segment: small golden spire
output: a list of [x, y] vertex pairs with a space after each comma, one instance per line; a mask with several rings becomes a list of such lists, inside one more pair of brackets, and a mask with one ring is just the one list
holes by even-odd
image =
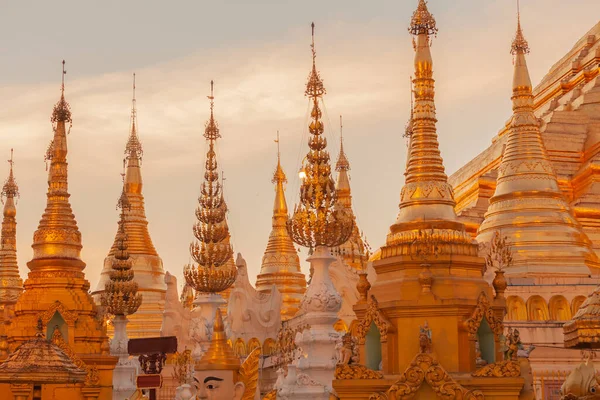
[[512, 42], [511, 49], [511, 54], [515, 55], [519, 53], [524, 54], [528, 54], [530, 51], [528, 43], [524, 37], [521, 26], [520, 21], [520, 7], [519, 0], [517, 0], [517, 28], [515, 36]]
[[122, 192], [117, 204], [117, 208], [121, 210], [120, 214], [119, 227], [116, 239], [116, 249], [111, 271], [109, 272], [110, 279], [105, 285], [105, 290], [101, 297], [101, 303], [109, 314], [116, 315], [130, 315], [136, 312], [142, 303], [142, 296], [138, 292], [138, 284], [134, 280], [134, 273], [132, 269], [132, 262], [128, 250], [128, 239], [125, 229], [125, 214], [131, 207], [124, 185]]
[[347, 171], [350, 169], [350, 165], [343, 148], [343, 126], [342, 115], [340, 115], [340, 151], [337, 162], [336, 163], [336, 171], [340, 172], [341, 170]]
[[72, 123], [71, 117], [70, 106], [66, 101], [64, 96], [65, 88], [65, 76], [67, 72], [65, 68], [65, 60], [63, 60], [62, 63], [61, 88], [61, 97], [59, 101], [55, 106], [52, 114], [51, 121], [54, 123], [61, 121]]
[[[287, 183], [287, 179], [285, 174], [281, 166], [280, 157], [280, 146], [279, 131], [277, 131], [277, 138], [274, 143], [277, 143], [277, 166], [273, 176], [272, 183], [273, 183], [278, 185], [276, 189], [279, 194], [279, 184], [281, 184], [281, 193], [283, 194], [283, 188], [283, 184]], [[287, 207], [286, 205], [285, 210], [287, 216]], [[285, 200], [285, 196], [283, 195], [283, 199]]]
[[413, 35], [437, 35], [438, 29], [436, 26], [436, 22], [433, 16], [429, 11], [425, 0], [419, 0], [418, 7], [414, 12], [412, 16], [410, 25], [408, 31]]
[[217, 308], [211, 341], [208, 349], [197, 364], [195, 368], [197, 371], [208, 370], [230, 370], [237, 373], [239, 371], [241, 364], [239, 359], [234, 353], [231, 347], [227, 342], [227, 337], [225, 332], [224, 325], [220, 309]]
[[295, 208], [292, 216], [287, 223], [287, 229], [293, 241], [312, 250], [319, 246], [336, 247], [348, 240], [354, 227], [354, 220], [344, 207], [339, 206], [334, 182], [331, 176], [331, 167], [329, 163], [329, 155], [326, 150], [327, 140], [323, 137], [324, 126], [321, 120], [322, 113], [319, 104], [319, 100], [326, 92], [316, 68], [316, 54], [314, 46], [314, 22], [312, 26], [312, 41], [313, 65], [307, 84], [305, 95], [309, 97], [312, 104], [311, 121], [309, 127], [310, 136], [309, 143], [309, 152], [306, 158], [308, 163], [304, 168], [307, 177], [302, 182], [300, 190], [300, 202]]
[[207, 140], [209, 145], [205, 167], [204, 181], [202, 185], [196, 216], [198, 220], [193, 229], [196, 240], [190, 244], [190, 252], [192, 257], [198, 265], [196, 267], [190, 264], [185, 267], [184, 274], [187, 283], [197, 291], [207, 293], [214, 293], [221, 292], [229, 288], [235, 281], [237, 274], [237, 269], [232, 261], [233, 250], [230, 241], [230, 235], [226, 219], [227, 206], [224, 199], [223, 188], [223, 178], [220, 183], [215, 148], [216, 141], [220, 136], [218, 125], [214, 118], [214, 83], [211, 79], [210, 108], [211, 112], [209, 120], [206, 125], [204, 136]]
[[18, 187], [13, 174], [13, 149], [11, 149], [11, 157], [8, 161], [10, 165], [10, 170], [9, 175], [2, 189], [1, 197], [4, 207], [0, 241], [0, 280], [2, 283], [0, 286], [0, 304], [14, 304], [23, 289], [18, 267], [16, 248], [16, 209], [14, 199], [19, 196]]

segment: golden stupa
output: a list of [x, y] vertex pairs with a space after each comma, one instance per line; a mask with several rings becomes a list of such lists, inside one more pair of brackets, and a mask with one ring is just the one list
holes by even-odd
[[[130, 255], [136, 282], [143, 300], [141, 305], [137, 312], [129, 317], [128, 336], [133, 338], [140, 337], [152, 337], [159, 336], [166, 293], [166, 286], [164, 282], [164, 274], [163, 263], [154, 246], [148, 230], [148, 223], [145, 213], [144, 198], [142, 192], [141, 164], [143, 152], [141, 143], [139, 139], [135, 91], [135, 73], [134, 76], [130, 134], [126, 145], [124, 163], [126, 170], [125, 174], [124, 189], [130, 206], [126, 208], [124, 228], [128, 238], [128, 250]], [[104, 262], [104, 266], [96, 288], [93, 294], [98, 305], [110, 276], [113, 263], [115, 262], [121, 224], [120, 224], [113, 244]], [[109, 325], [109, 335], [112, 335], [112, 325]]]
[[[30, 271], [24, 285], [24, 290], [14, 307], [15, 313], [7, 328], [8, 351], [12, 353], [20, 344], [37, 337], [37, 322], [41, 319], [45, 339], [51, 339], [56, 330], [60, 335], [62, 350], [69, 355], [77, 365], [85, 368], [87, 375], [85, 384], [67, 385], [50, 385], [55, 396], [62, 398], [81, 398], [83, 392], [90, 399], [98, 398], [102, 399], [109, 398], [112, 392], [112, 375], [117, 359], [108, 354], [108, 340], [105, 327], [89, 292], [90, 285], [84, 274], [85, 263], [80, 259], [81, 236], [69, 202], [67, 171], [67, 135], [72, 122], [70, 107], [64, 97], [64, 64], [63, 60], [63, 83], [61, 87], [61, 96], [52, 113], [53, 139], [49, 145], [46, 157], [49, 162], [47, 205], [33, 239], [33, 258], [28, 264]], [[0, 398], [10, 398], [10, 386], [3, 383], [0, 387]]]
[[9, 323], [14, 310], [14, 306], [23, 289], [23, 283], [18, 270], [16, 248], [16, 216], [15, 197], [19, 196], [18, 187], [13, 172], [13, 158], [11, 149], [10, 170], [9, 175], [2, 189], [1, 195], [4, 206], [3, 213], [3, 217], [0, 241], [0, 359], [4, 359], [7, 354], [6, 327]]
[[[260, 272], [257, 277], [256, 286], [257, 290], [264, 293], [270, 293], [272, 285], [276, 285], [282, 296], [281, 316], [283, 321], [292, 318], [297, 312], [304, 293], [306, 289], [306, 280], [304, 275], [301, 271], [298, 253], [287, 231], [286, 224], [288, 216], [288, 210], [285, 196], [284, 185], [288, 180], [281, 166], [279, 150], [278, 151], [277, 166], [274, 173], [272, 181], [275, 185], [275, 198], [273, 207], [272, 228], [263, 258]], [[279, 137], [277, 141], [279, 146]]]
[[505, 148], [499, 168], [495, 192], [491, 198], [488, 210], [477, 234], [477, 241], [489, 243], [495, 231], [500, 231], [503, 236], [507, 236], [514, 250], [513, 264], [506, 272], [507, 277], [534, 277], [537, 284], [544, 284], [550, 275], [586, 278], [590, 276], [590, 268], [596, 269], [600, 266], [590, 241], [573, 215], [569, 205], [559, 187], [556, 175], [548, 156], [540, 134], [540, 123], [534, 113], [532, 87], [525, 56], [530, 51], [519, 21], [510, 52], [515, 56], [512, 94], [513, 112]]
[[[484, 260], [478, 256], [478, 246], [454, 213], [454, 200], [439, 150], [434, 97], [433, 62], [430, 50], [431, 37], [437, 33], [436, 23], [424, 0], [420, 0], [408, 30], [414, 37], [414, 105], [405, 182], [401, 192], [400, 210], [377, 260], [372, 263], [378, 280], [371, 286], [363, 274], [358, 286], [362, 298], [354, 308], [359, 322], [352, 329], [358, 341], [361, 366], [350, 366], [352, 373], [339, 375], [333, 386], [340, 399], [392, 399], [413, 398], [481, 399], [518, 398], [524, 382], [517, 361], [503, 359], [501, 341], [505, 308], [502, 283], [497, 281], [496, 292], [483, 278]], [[478, 357], [488, 364], [488, 370], [476, 372]], [[384, 378], [376, 379], [377, 374], [378, 369]]]

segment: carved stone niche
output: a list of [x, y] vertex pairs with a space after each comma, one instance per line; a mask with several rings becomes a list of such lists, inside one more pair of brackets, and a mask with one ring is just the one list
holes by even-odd
[[[366, 311], [363, 318], [359, 320], [355, 327], [353, 334], [358, 340], [360, 363], [364, 365], [368, 368], [376, 371], [380, 370], [385, 374], [393, 374], [398, 373], [397, 350], [397, 336], [393, 326], [379, 307], [378, 301], [372, 294], [368, 301]], [[377, 359], [379, 359], [381, 368], [377, 365]]]
[[476, 347], [476, 342], [479, 341], [480, 348], [483, 357], [489, 364], [503, 360], [502, 348], [500, 338], [504, 331], [503, 318], [503, 309], [494, 308], [490, 299], [483, 291], [479, 296], [477, 304], [470, 317], [462, 325], [468, 336], [469, 344], [469, 361], [471, 372], [476, 369], [475, 361]]

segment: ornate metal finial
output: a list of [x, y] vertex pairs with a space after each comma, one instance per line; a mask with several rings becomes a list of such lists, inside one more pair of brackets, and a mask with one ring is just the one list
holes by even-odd
[[430, 35], [437, 35], [438, 29], [436, 26], [436, 22], [433, 16], [429, 11], [425, 0], [419, 0], [417, 8], [414, 12], [412, 16], [410, 25], [408, 29], [409, 33], [416, 36], [421, 34]]
[[520, 21], [520, 5], [519, 0], [517, 0], [517, 30], [511, 46], [511, 54], [515, 55], [519, 53], [524, 54], [529, 54], [530, 50], [528, 43], [524, 37], [521, 26]]
[[5, 199], [19, 197], [19, 193], [18, 186], [14, 178], [13, 171], [14, 160], [13, 159], [13, 150], [11, 147], [11, 156], [8, 162], [10, 166], [9, 175], [3, 186], [1, 194], [1, 198], [3, 205], [5, 200]]
[[66, 101], [64, 97], [65, 85], [65, 76], [67, 72], [65, 68], [65, 60], [63, 60], [62, 63], [61, 88], [61, 97], [58, 103], [54, 107], [51, 119], [51, 123], [63, 122], [67, 122], [72, 123], [70, 108], [70, 105]]
[[133, 72], [132, 98], [131, 121], [131, 129], [129, 137], [126, 146], [125, 150], [125, 154], [124, 165], [128, 161], [134, 159], [138, 161], [141, 161], [143, 153], [143, 149], [137, 133], [138, 125], [137, 121], [136, 90], [136, 74]]
[[120, 211], [119, 227], [116, 238], [116, 249], [113, 261], [109, 275], [110, 279], [105, 285], [105, 291], [102, 295], [101, 299], [101, 303], [106, 309], [107, 313], [114, 315], [129, 315], [135, 313], [141, 305], [142, 299], [142, 295], [138, 293], [138, 283], [134, 281], [134, 272], [132, 269], [133, 264], [128, 251], [128, 237], [125, 230], [125, 218], [126, 210], [129, 210], [131, 206], [124, 185], [122, 192], [117, 204]]
[[344, 170], [346, 171], [350, 169], [350, 165], [348, 160], [345, 154], [343, 146], [343, 124], [342, 115], [340, 115], [340, 151], [338, 159], [336, 163], [336, 171], [340, 172], [338, 171]]
[[279, 130], [277, 130], [277, 139], [273, 141], [276, 143], [277, 143], [277, 154], [278, 164], [280, 161], [280, 145]]
[[226, 219], [227, 207], [224, 197], [223, 190], [224, 175], [219, 183], [219, 177], [215, 146], [215, 142], [220, 136], [218, 126], [214, 118], [213, 108], [214, 92], [214, 82], [211, 80], [211, 93], [209, 97], [211, 111], [210, 118], [206, 125], [204, 136], [207, 140], [209, 145], [205, 166], [204, 182], [202, 184], [198, 207], [196, 211], [197, 222], [194, 226], [193, 231], [196, 240], [190, 244], [190, 253], [197, 265], [188, 264], [184, 269], [184, 275], [187, 283], [197, 291], [205, 293], [217, 293], [229, 288], [234, 282], [237, 275], [237, 269], [232, 261], [233, 250], [230, 241], [230, 235]]
[[305, 95], [313, 99], [321, 97], [326, 94], [326, 90], [321, 79], [319, 74], [316, 68], [316, 55], [314, 35], [314, 30], [315, 26], [314, 21], [311, 25], [312, 31], [312, 41], [311, 45], [312, 57], [312, 68], [308, 80], [306, 88]]
[[313, 26], [313, 64], [305, 93], [310, 99], [312, 103], [311, 121], [309, 127], [310, 136], [309, 143], [309, 151], [306, 157], [306, 164], [303, 169], [306, 176], [302, 181], [300, 192], [300, 202], [295, 208], [292, 216], [287, 223], [288, 232], [293, 241], [312, 250], [319, 246], [336, 247], [347, 241], [351, 235], [354, 227], [354, 219], [351, 212], [338, 202], [335, 184], [331, 176], [330, 156], [326, 149], [327, 141], [323, 136], [324, 126], [321, 120], [322, 113], [319, 104], [319, 99], [326, 93], [322, 82], [316, 69], [314, 47], [314, 23]]

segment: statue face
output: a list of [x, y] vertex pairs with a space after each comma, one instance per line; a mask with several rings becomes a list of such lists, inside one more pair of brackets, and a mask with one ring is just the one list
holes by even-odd
[[198, 399], [215, 400], [239, 400], [241, 399], [245, 389], [244, 384], [240, 382], [234, 384], [233, 377], [233, 371], [213, 370], [207, 371], [198, 371], [195, 373], [195, 377]]

